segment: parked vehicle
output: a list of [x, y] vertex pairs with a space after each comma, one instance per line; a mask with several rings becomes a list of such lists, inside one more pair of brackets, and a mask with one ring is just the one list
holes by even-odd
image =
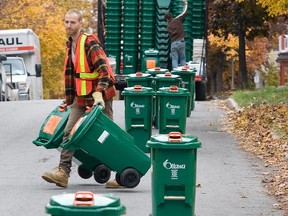
[[20, 100], [39, 99], [43, 99], [43, 93], [41, 72], [40, 47], [39, 37], [30, 29], [14, 29], [10, 30], [0, 30], [0, 54], [3, 54], [7, 56], [7, 60], [3, 63], [6, 72], [7, 80], [7, 84], [11, 89], [10, 96], [8, 93], [8, 100]]
[[3, 62], [8, 58], [4, 55], [0, 55], [0, 88], [1, 90], [0, 101], [5, 101], [7, 92], [6, 80], [6, 76], [5, 69], [3, 65]]

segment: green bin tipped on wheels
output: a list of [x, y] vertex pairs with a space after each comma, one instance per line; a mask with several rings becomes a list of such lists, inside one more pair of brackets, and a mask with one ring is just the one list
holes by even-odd
[[140, 85], [136, 85], [133, 87], [129, 87], [125, 88], [123, 92], [125, 104], [125, 129], [130, 135], [134, 137], [135, 142], [136, 146], [144, 152], [149, 154], [150, 150], [146, 145], [147, 141], [150, 139], [152, 131], [152, 121], [153, 113], [152, 108], [153, 98], [154, 92], [152, 88], [148, 87], [143, 87]]
[[186, 67], [179, 67], [174, 69], [170, 72], [173, 74], [178, 75], [181, 77], [182, 81], [182, 88], [187, 88], [191, 95], [192, 96], [188, 98], [187, 115], [187, 117], [190, 117], [191, 113], [192, 110], [193, 112], [195, 105], [194, 97], [195, 95], [195, 71], [190, 69]]
[[55, 195], [50, 198], [50, 202], [46, 205], [45, 209], [47, 214], [54, 216], [120, 216], [124, 216], [126, 211], [126, 207], [121, 204], [119, 198], [115, 197], [110, 194], [94, 194], [89, 191], [79, 191], [74, 194], [72, 193], [64, 193], [59, 195]]
[[73, 128], [68, 139], [60, 145], [61, 147], [73, 150], [77, 150], [81, 149], [101, 161], [112, 170], [116, 172], [116, 179], [117, 183], [128, 188], [136, 187], [139, 183], [142, 176], [144, 176], [150, 167], [150, 158], [134, 144], [134, 138], [121, 128], [104, 114], [101, 106], [96, 106], [80, 118]]
[[135, 74], [129, 74], [126, 79], [128, 88], [129, 87], [132, 87], [136, 85], [140, 85], [144, 87], [150, 87], [152, 86], [153, 78], [150, 74], [148, 74], [140, 72], [136, 72]]
[[[71, 110], [69, 106], [64, 110], [60, 111], [58, 105], [49, 115], [45, 120], [41, 127], [38, 138], [32, 141], [37, 146], [42, 146], [48, 149], [59, 148], [61, 143], [63, 142], [64, 130], [66, 126], [68, 119]], [[96, 158], [88, 154], [81, 149], [75, 151], [73, 158], [74, 161], [79, 165], [77, 170], [80, 177], [84, 179], [87, 179], [93, 176], [95, 181], [102, 184], [107, 182], [110, 178], [111, 174], [111, 170], [109, 168]]]
[[185, 133], [186, 129], [187, 107], [188, 98], [190, 94], [186, 88], [180, 88], [176, 86], [171, 86], [169, 87], [163, 87], [158, 90], [155, 94], [157, 98], [157, 102], [158, 104], [156, 112], [158, 113], [157, 123], [159, 130], [159, 134], [168, 134], [169, 132], [176, 131], [183, 133]]
[[151, 175], [152, 181], [151, 179], [152, 207], [152, 216], [165, 216], [170, 215], [193, 216], [195, 215], [196, 172], [197, 149], [201, 147], [201, 143], [199, 142], [197, 137], [187, 135], [183, 135], [179, 132], [171, 132], [168, 134], [160, 134], [151, 137], [150, 141], [147, 142], [147, 146], [151, 148], [151, 161], [153, 170]]

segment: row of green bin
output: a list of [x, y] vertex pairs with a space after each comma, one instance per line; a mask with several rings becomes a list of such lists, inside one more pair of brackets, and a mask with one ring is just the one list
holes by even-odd
[[[151, 150], [146, 146], [146, 142], [150, 139], [152, 131], [153, 120], [157, 122], [160, 134], [167, 134], [173, 131], [178, 131], [184, 134], [186, 129], [187, 104], [190, 94], [186, 89], [173, 85], [169, 87], [162, 87], [156, 92], [150, 87], [143, 87], [139, 84], [134, 86], [125, 88], [121, 95], [124, 95], [125, 111], [125, 129], [127, 133], [134, 137], [136, 146], [144, 152], [148, 153]], [[155, 106], [157, 115], [153, 116], [153, 110]], [[152, 105], [156, 102], [156, 106]]]
[[132, 87], [135, 85], [140, 85], [146, 87], [152, 87], [156, 91], [162, 87], [168, 87], [172, 85], [176, 85], [182, 88], [186, 88], [190, 94], [190, 97], [188, 97], [187, 113], [187, 117], [191, 116], [191, 111], [193, 111], [195, 106], [194, 98], [195, 92], [195, 77], [196, 71], [190, 69], [186, 67], [181, 67], [173, 69], [170, 74], [167, 73], [168, 69], [158, 67], [147, 69], [145, 73], [138, 72], [134, 74], [129, 74], [126, 79], [128, 87]]

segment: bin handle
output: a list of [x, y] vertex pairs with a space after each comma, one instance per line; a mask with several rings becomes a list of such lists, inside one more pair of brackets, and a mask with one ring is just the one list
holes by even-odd
[[186, 65], [182, 67], [182, 69], [183, 71], [187, 71], [189, 68], [190, 67]]
[[160, 71], [162, 69], [159, 67], [155, 67], [155, 71]]
[[79, 191], [77, 192], [76, 192], [74, 200], [74, 206], [93, 206], [94, 204], [94, 194], [92, 192], [88, 191]]
[[165, 72], [165, 75], [163, 76], [168, 77], [172, 77], [172, 76], [171, 72]]
[[169, 90], [171, 91], [169, 92], [178, 92], [178, 86], [174, 85], [171, 85]]
[[164, 196], [164, 200], [185, 200], [185, 196]]
[[134, 91], [142, 91], [142, 85], [135, 85], [134, 87]]
[[142, 77], [143, 75], [143, 73], [141, 72], [136, 72], [136, 77]]
[[170, 132], [168, 136], [168, 141], [171, 142], [181, 142], [182, 140], [182, 136], [181, 132]]

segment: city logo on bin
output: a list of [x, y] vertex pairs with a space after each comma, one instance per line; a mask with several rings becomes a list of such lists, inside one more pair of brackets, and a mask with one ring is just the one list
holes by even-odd
[[180, 109], [181, 108], [180, 105], [174, 105], [169, 102], [167, 103], [166, 104], [166, 108], [171, 110], [171, 115], [175, 115], [175, 113], [176, 109]]
[[145, 105], [141, 104], [143, 105], [139, 104], [134, 103], [136, 102], [132, 102], [130, 105], [131, 107], [135, 109], [136, 113], [136, 114], [140, 114], [140, 110], [141, 108], [145, 108]]
[[180, 105], [174, 105], [169, 102], [166, 104], [166, 108], [171, 109], [180, 109]]
[[169, 162], [167, 158], [163, 163], [164, 168], [169, 169], [167, 170], [176, 169], [186, 169], [186, 164], [177, 164]]

